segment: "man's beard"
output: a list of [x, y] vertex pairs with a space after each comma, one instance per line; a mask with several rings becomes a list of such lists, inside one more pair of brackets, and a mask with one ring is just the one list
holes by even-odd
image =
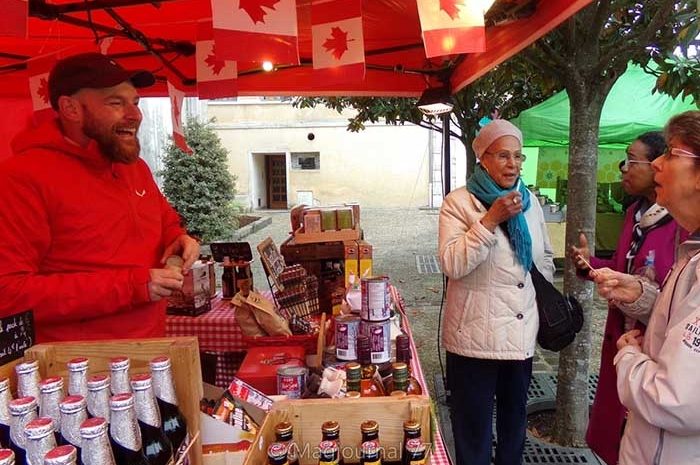
[[102, 153], [110, 160], [119, 163], [130, 164], [138, 160], [140, 152], [140, 143], [137, 137], [133, 138], [133, 144], [127, 143], [120, 139], [112, 127], [103, 127], [86, 107], [83, 107], [85, 118], [82, 130], [84, 134], [96, 141]]

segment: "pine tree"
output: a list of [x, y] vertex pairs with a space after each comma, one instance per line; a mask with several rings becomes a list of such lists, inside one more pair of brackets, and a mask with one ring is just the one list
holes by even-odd
[[203, 122], [191, 117], [185, 125], [185, 137], [194, 154], [189, 155], [181, 151], [170, 139], [164, 159], [163, 180], [163, 188], [165, 195], [184, 220], [190, 233], [198, 236], [205, 242], [229, 238], [237, 225], [235, 214], [236, 208], [234, 202], [236, 177], [228, 171], [228, 152], [211, 126], [212, 121]]

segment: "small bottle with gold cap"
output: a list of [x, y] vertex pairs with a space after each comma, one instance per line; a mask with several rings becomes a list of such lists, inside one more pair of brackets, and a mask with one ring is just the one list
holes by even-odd
[[299, 449], [293, 438], [293, 428], [290, 422], [285, 421], [277, 424], [275, 428], [276, 441], [283, 444], [287, 447], [287, 457], [289, 465], [299, 465]]
[[323, 423], [321, 428], [322, 436], [322, 442], [329, 441], [335, 442], [337, 446], [338, 450], [337, 463], [339, 465], [344, 465], [344, 461], [341, 453], [340, 452], [340, 438], [339, 440], [340, 429], [339, 422], [331, 420]]
[[403, 439], [401, 465], [410, 465], [414, 463], [411, 460], [411, 453], [409, 453], [409, 446], [414, 448], [416, 444], [416, 440], [420, 443], [422, 443], [421, 438], [421, 426], [419, 422], [415, 420], [408, 420], [403, 423], [404, 434]]
[[377, 422], [373, 420], [366, 420], [361, 425], [361, 433], [362, 437], [360, 450], [361, 452], [361, 459], [360, 463], [363, 465], [382, 465], [382, 459], [381, 448], [379, 438], [379, 426]]
[[287, 448], [284, 443], [277, 442], [273, 442], [268, 448], [267, 455], [268, 453], [268, 465], [289, 465]]

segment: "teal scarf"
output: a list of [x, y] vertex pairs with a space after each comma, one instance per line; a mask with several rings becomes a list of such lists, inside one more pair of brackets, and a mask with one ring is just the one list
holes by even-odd
[[530, 205], [530, 194], [519, 177], [514, 188], [507, 189], [503, 189], [495, 182], [481, 165], [477, 164], [474, 172], [467, 182], [467, 189], [489, 208], [499, 197], [501, 197], [516, 189], [521, 193], [522, 199], [522, 212], [512, 217], [508, 220], [506, 225], [510, 243], [513, 248], [518, 259], [527, 272], [530, 270], [533, 262], [532, 255], [532, 241], [526, 220], [523, 213], [529, 209]]

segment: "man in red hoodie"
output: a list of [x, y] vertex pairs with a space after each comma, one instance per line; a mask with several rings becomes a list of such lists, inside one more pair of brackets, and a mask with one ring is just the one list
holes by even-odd
[[183, 273], [163, 267], [165, 258], [173, 254], [182, 256], [186, 271], [199, 255], [199, 243], [182, 228], [180, 218], [160, 192], [146, 163], [139, 157], [140, 148], [137, 132], [142, 120], [137, 89], [154, 84], [154, 75], [145, 71], [127, 71], [108, 57], [95, 53], [70, 56], [59, 61], [49, 75], [49, 96], [58, 118], [22, 132], [12, 142], [14, 155], [0, 164], [0, 311], [0, 318], [25, 310], [33, 310], [38, 342], [90, 339], [164, 337], [166, 297], [183, 286]]

